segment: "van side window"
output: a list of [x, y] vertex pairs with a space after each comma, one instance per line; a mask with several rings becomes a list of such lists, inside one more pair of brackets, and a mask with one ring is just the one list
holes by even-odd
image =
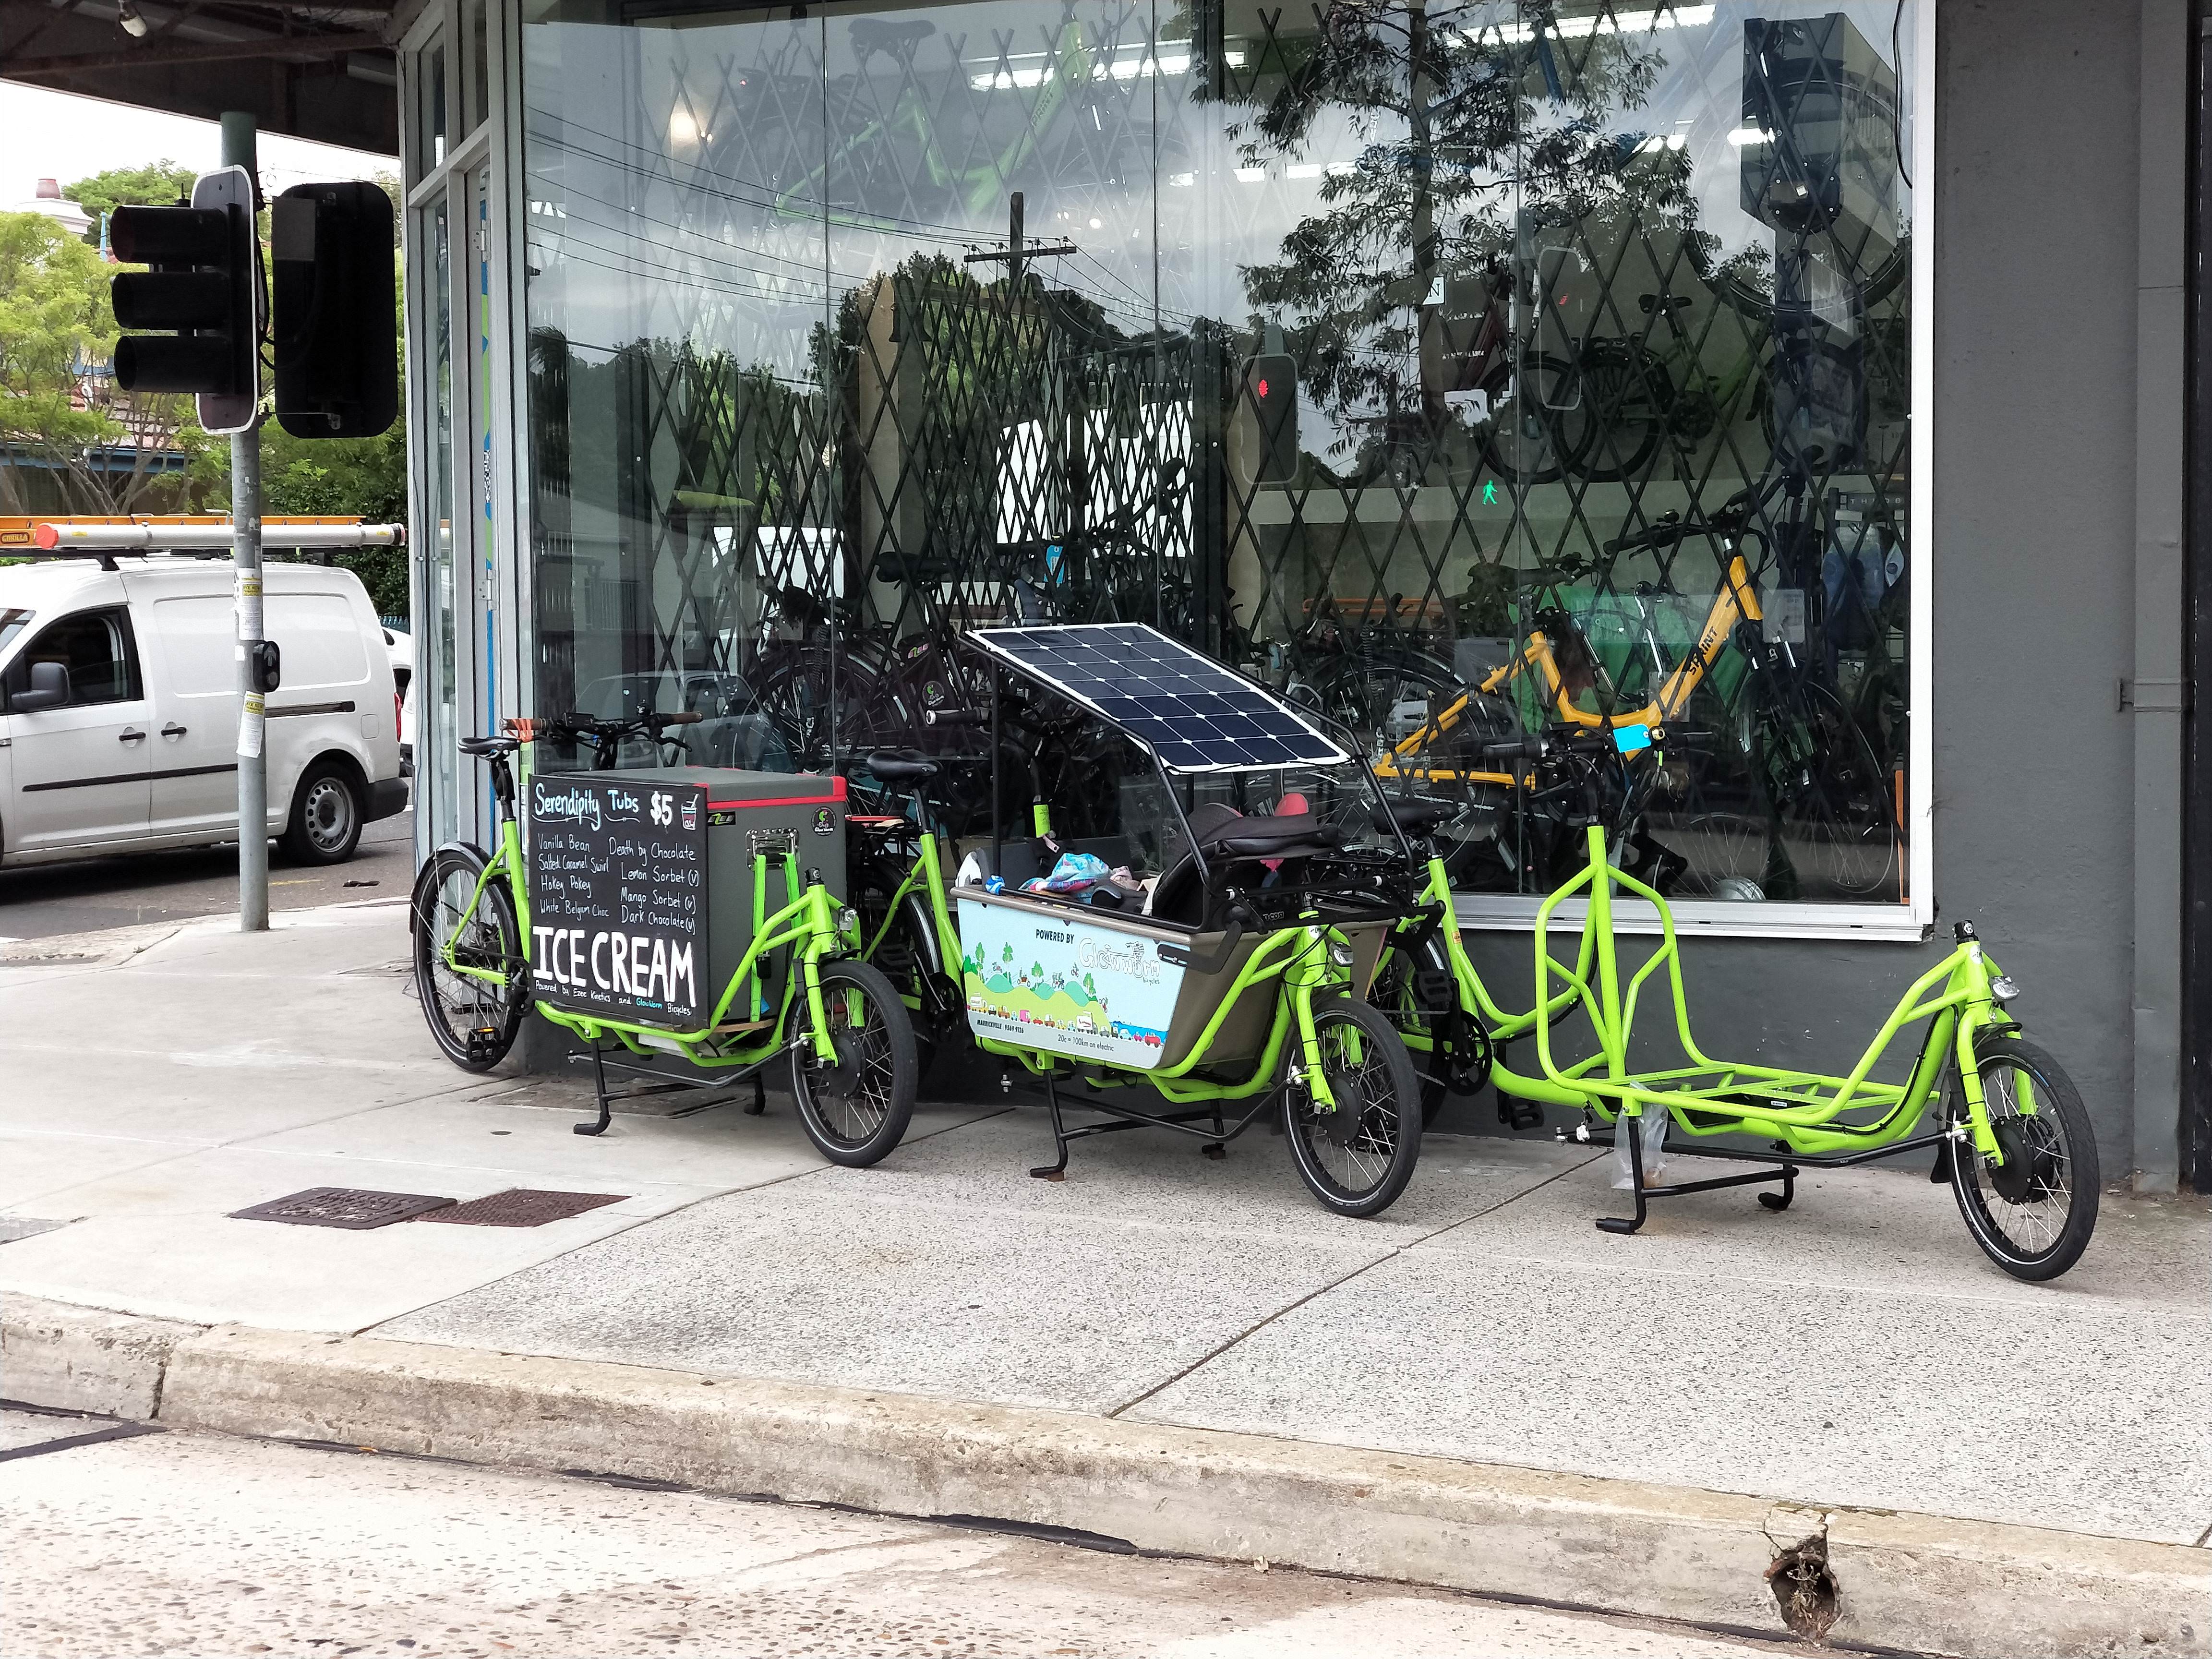
[[49, 625], [9, 664], [3, 688], [9, 700], [27, 687], [30, 665], [39, 662], [58, 662], [69, 670], [72, 707], [137, 700], [143, 695], [141, 671], [127, 609], [119, 606], [78, 612]]

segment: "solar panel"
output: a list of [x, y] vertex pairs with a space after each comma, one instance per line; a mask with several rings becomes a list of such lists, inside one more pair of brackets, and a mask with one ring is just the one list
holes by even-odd
[[1208, 657], [1146, 625], [1133, 623], [976, 630], [969, 639], [1011, 667], [1098, 715], [1151, 750], [1165, 768], [1180, 772], [1231, 771], [1291, 765], [1328, 765], [1346, 763], [1352, 757], [1287, 704]]

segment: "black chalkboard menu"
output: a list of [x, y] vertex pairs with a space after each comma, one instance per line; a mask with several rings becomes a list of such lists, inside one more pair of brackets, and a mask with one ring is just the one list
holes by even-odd
[[532, 964], [537, 994], [558, 1008], [645, 1024], [690, 1030], [702, 1024], [720, 988], [708, 986], [707, 789], [696, 784], [635, 774], [559, 774], [532, 778], [528, 803]]

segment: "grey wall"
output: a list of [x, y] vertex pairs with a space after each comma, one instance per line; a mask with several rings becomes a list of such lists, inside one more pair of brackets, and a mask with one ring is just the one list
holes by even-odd
[[[2136, 718], [2117, 711], [2116, 683], [2136, 673], [2139, 159], [2145, 58], [2186, 52], [2180, 5], [2151, 5], [2171, 43], [2146, 42], [2129, 0], [1942, 0], [1938, 8], [1934, 542], [1920, 569], [1934, 579], [1934, 709], [1936, 937], [1926, 945], [1693, 940], [1683, 947], [1698, 1039], [1709, 1052], [1847, 1066], [1911, 980], [1948, 949], [1953, 921], [1968, 917], [2027, 991], [2015, 1010], [2076, 1079], [2096, 1123], [2108, 1179], [2136, 1168], [2138, 1145], [2172, 1146], [2172, 1089], [2152, 1091], [2150, 1134], [2138, 1136], [2135, 1094]], [[1480, 967], [1527, 1006], [1528, 942], [1496, 934], [1470, 939]], [[2181, 82], [2156, 86], [2177, 150], [2185, 143]], [[2179, 306], [2166, 338], [2154, 327], [2142, 350], [2179, 357]], [[2179, 444], [2166, 464], [2179, 497]]]

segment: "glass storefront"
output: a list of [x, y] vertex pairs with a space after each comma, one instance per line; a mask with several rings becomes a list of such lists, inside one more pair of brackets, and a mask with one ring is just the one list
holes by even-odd
[[[1590, 817], [1618, 830], [1630, 865], [1685, 899], [1899, 904], [1908, 897], [1911, 228], [1919, 0], [1850, 4], [1341, 3], [1304, 9], [1048, 0], [710, 9], [674, 0], [526, 0], [522, 27], [529, 498], [538, 708], [698, 710], [689, 754], [706, 764], [841, 769], [878, 745], [973, 750], [926, 714], [981, 703], [962, 631], [998, 621], [1145, 620], [1190, 640], [1346, 726], [1393, 787], [1450, 800], [1454, 879], [1470, 893], [1545, 892], [1571, 870]], [[1099, 779], [1084, 756], [1037, 757], [1075, 833]], [[947, 769], [955, 817], [976, 824], [978, 768]]]

